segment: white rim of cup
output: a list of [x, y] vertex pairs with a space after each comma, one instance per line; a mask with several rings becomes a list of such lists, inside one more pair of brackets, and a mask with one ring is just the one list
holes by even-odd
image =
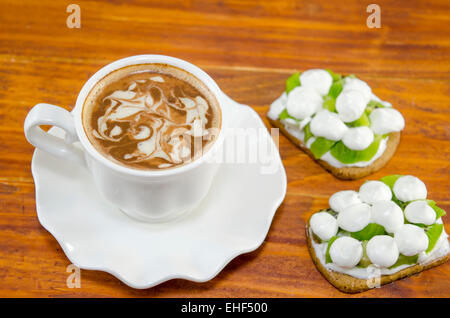
[[[170, 176], [189, 171], [197, 167], [209, 158], [223, 142], [226, 114], [223, 105], [222, 93], [220, 89], [213, 79], [205, 72], [196, 66], [186, 61], [173, 57], [161, 55], [137, 55], [124, 58], [111, 63], [105, 66], [92, 75], [82, 88], [77, 98], [75, 107], [73, 111], [76, 131], [80, 141], [85, 151], [88, 151], [93, 158], [115, 171], [128, 175], [144, 177], [155, 177]], [[97, 151], [91, 143], [86, 135], [82, 122], [82, 111], [85, 100], [91, 90], [96, 83], [110, 73], [116, 70], [130, 65], [147, 64], [153, 63], [158, 63], [171, 65], [182, 69], [195, 76], [209, 88], [217, 100], [221, 111], [221, 127], [218, 138], [215, 140], [213, 145], [199, 158], [189, 163], [173, 168], [161, 170], [141, 170], [125, 167], [108, 159]]]

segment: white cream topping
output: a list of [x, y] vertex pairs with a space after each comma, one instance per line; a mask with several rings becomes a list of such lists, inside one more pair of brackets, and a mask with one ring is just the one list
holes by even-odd
[[339, 115], [340, 119], [344, 122], [351, 122], [356, 120], [360, 118], [364, 112], [366, 105], [367, 107], [367, 102], [363, 95], [360, 91], [354, 90], [343, 90], [339, 95], [336, 100], [336, 109]]
[[384, 227], [388, 233], [394, 233], [404, 225], [404, 219], [403, 212], [397, 204], [390, 200], [385, 200], [383, 201], [378, 201], [374, 202], [372, 206], [371, 211], [372, 222], [376, 223]]
[[287, 96], [286, 92], [283, 92], [280, 97], [275, 100], [271, 105], [268, 113], [267, 114], [269, 118], [273, 120], [277, 120], [282, 111], [286, 108]]
[[291, 118], [287, 118], [280, 120], [287, 126], [293, 128], [298, 128], [299, 124], [300, 123], [296, 120]]
[[426, 201], [413, 201], [407, 205], [404, 211], [405, 217], [410, 223], [414, 223], [428, 225], [435, 223], [436, 219], [436, 212], [429, 205]]
[[403, 176], [397, 179], [393, 187], [393, 191], [396, 197], [403, 202], [407, 202], [415, 200], [422, 200], [426, 199], [427, 195], [427, 190], [425, 184], [421, 180], [413, 176], [409, 175], [407, 176]]
[[[380, 275], [390, 275], [409, 267], [416, 265], [414, 264], [404, 264], [391, 269], [387, 268], [380, 268], [370, 264], [367, 268], [356, 267], [350, 268], [345, 268], [333, 263], [326, 263], [325, 258], [326, 251], [328, 246], [328, 242], [321, 243], [317, 243], [312, 239], [312, 245], [316, 255], [323, 266], [329, 270], [330, 270], [346, 274], [361, 279], [366, 279]], [[447, 239], [448, 235], [443, 231], [433, 250], [428, 253], [423, 252], [419, 254], [418, 263], [421, 264], [427, 264], [448, 254], [450, 250], [450, 245]], [[312, 232], [310, 228], [310, 235]]]
[[332, 261], [337, 265], [346, 268], [351, 268], [355, 266], [359, 263], [361, 259], [363, 254], [363, 250], [361, 242], [353, 238], [349, 237], [339, 237], [332, 243], [329, 252]]
[[357, 151], [366, 149], [372, 143], [374, 139], [374, 135], [372, 131], [369, 127], [363, 126], [361, 127], [349, 128], [343, 136], [342, 141], [348, 148], [353, 150], [357, 150]]
[[375, 108], [369, 116], [371, 123], [371, 127], [375, 134], [383, 135], [389, 133], [403, 130], [405, 123], [404, 119], [400, 112], [395, 109], [391, 108]]
[[304, 131], [297, 129], [294, 127], [289, 126], [286, 124], [284, 124], [285, 128], [288, 132], [290, 134], [296, 138], [302, 141], [304, 140]]
[[373, 264], [382, 267], [390, 267], [395, 264], [399, 256], [399, 251], [397, 245], [395, 241], [391, 236], [385, 235], [378, 235], [371, 238], [367, 244], [366, 248], [366, 252], [368, 257]]
[[[406, 264], [391, 268], [397, 261], [400, 254], [408, 257], [418, 255], [417, 264], [427, 264], [447, 255], [450, 250], [447, 233], [443, 230], [431, 251], [425, 252], [429, 245], [429, 239], [424, 228], [411, 224], [404, 224], [405, 217], [408, 221], [430, 225], [435, 223], [442, 224], [442, 218], [436, 219], [436, 212], [428, 205], [427, 201], [413, 201], [406, 206], [404, 212], [395, 202], [391, 201], [392, 194], [388, 195], [387, 190], [379, 181], [369, 181], [361, 186], [359, 194], [354, 191], [340, 191], [330, 197], [330, 202], [340, 210], [337, 215], [338, 237], [330, 246], [330, 256], [333, 263], [326, 264], [325, 259], [328, 242], [319, 243], [313, 240], [312, 245], [319, 260], [328, 270], [340, 272], [362, 279], [366, 279], [395, 273], [416, 264]], [[362, 257], [356, 257], [358, 254], [354, 246], [350, 243], [353, 238], [349, 236], [348, 232], [357, 232], [371, 222], [382, 225], [390, 235], [378, 235], [371, 238], [366, 246], [367, 256], [372, 264], [365, 268], [356, 266]], [[363, 203], [348, 205], [353, 201], [361, 200], [372, 203], [372, 206]], [[418, 184], [417, 180], [408, 178], [403, 182]], [[345, 197], [349, 198], [347, 202], [343, 202]], [[338, 232], [340, 228], [346, 232]], [[334, 247], [335, 242], [341, 242]], [[313, 233], [312, 227], [308, 230]]]
[[313, 143], [315, 142], [316, 138], [317, 137], [312, 136], [314, 137], [310, 137], [307, 142], [306, 145], [307, 148], [310, 148]]
[[352, 190], [343, 190], [345, 191], [340, 191], [335, 193], [329, 198], [329, 202], [330, 208], [334, 211], [339, 213], [341, 212], [348, 207], [352, 205], [356, 205], [357, 204], [362, 203], [357, 192]]
[[373, 96], [370, 86], [367, 83], [357, 78], [347, 77], [346, 77], [344, 81], [344, 85], [343, 89], [344, 91], [353, 90], [360, 92], [363, 96], [366, 105], [372, 98], [374, 96], [377, 98], [374, 94]]
[[299, 122], [299, 126], [301, 130], [302, 129], [313, 119], [310, 117], [308, 117], [304, 119]]
[[339, 213], [337, 218], [338, 226], [343, 229], [350, 232], [356, 232], [361, 230], [369, 224], [371, 220], [371, 208], [368, 204], [362, 203], [349, 206]]
[[319, 93], [312, 89], [302, 86], [300, 86], [295, 88], [288, 94], [286, 107], [289, 115], [298, 119], [302, 119], [310, 117], [322, 108], [323, 100]]
[[311, 229], [321, 240], [326, 241], [330, 239], [335, 236], [338, 230], [337, 220], [330, 214], [326, 212], [320, 212], [313, 214], [310, 220]]
[[[299, 132], [301, 132], [303, 136], [304, 135], [304, 131], [302, 129], [310, 122], [311, 118], [309, 117], [299, 121], [291, 118], [287, 118], [279, 120], [284, 124], [284, 125], [286, 129], [290, 128], [297, 131], [297, 132], [294, 136]], [[303, 141], [303, 138], [299, 140]]]
[[426, 250], [428, 246], [429, 242], [428, 237], [423, 229], [415, 225], [409, 224], [404, 224], [394, 233], [394, 237], [400, 252], [401, 253], [406, 256], [412, 256], [422, 252]]
[[312, 69], [304, 72], [300, 75], [300, 80], [301, 86], [310, 88], [314, 90], [319, 94], [323, 96], [324, 95], [328, 94], [328, 93], [333, 81], [332, 77], [328, 71], [321, 69]]
[[[404, 128], [404, 121], [399, 112], [382, 112], [380, 117], [378, 109], [372, 111], [374, 118], [380, 121], [368, 127], [358, 127], [348, 129], [344, 122], [349, 122], [359, 119], [364, 112], [368, 102], [373, 99], [393, 111], [391, 103], [383, 101], [373, 94], [370, 87], [363, 81], [356, 78], [348, 77], [344, 78], [343, 89], [336, 101], [337, 117], [340, 121], [336, 120], [336, 114], [322, 108], [323, 101], [321, 97], [327, 94], [332, 84], [332, 77], [326, 70], [314, 69], [302, 73], [299, 78], [301, 86], [295, 88], [288, 94], [284, 93], [273, 102], [267, 114], [273, 120], [277, 120], [282, 112], [287, 109], [289, 115], [296, 118], [297, 122], [289, 118], [281, 120], [287, 131], [296, 138], [303, 141], [304, 133], [303, 128], [310, 122], [311, 133], [318, 137], [322, 137], [335, 141], [341, 140], [347, 148], [358, 151], [366, 149], [372, 144], [374, 135], [381, 131], [385, 131], [387, 126], [389, 131], [398, 131]], [[330, 150], [320, 158], [336, 168], [349, 167], [366, 167], [382, 156], [387, 147], [388, 136], [381, 140], [376, 153], [369, 161], [362, 161], [350, 164], [344, 164], [331, 155]], [[310, 138], [307, 145], [308, 149], [315, 139]], [[329, 121], [320, 123], [321, 118]], [[326, 110], [329, 113], [321, 113]]]
[[338, 115], [327, 110], [321, 110], [313, 117], [310, 123], [310, 127], [312, 134], [318, 137], [323, 137], [330, 140], [337, 141], [341, 139], [349, 128], [340, 120]]
[[380, 181], [373, 180], [365, 182], [360, 188], [359, 191], [359, 196], [364, 203], [372, 204], [377, 201], [388, 200], [392, 200], [392, 193], [390, 188], [384, 183]]

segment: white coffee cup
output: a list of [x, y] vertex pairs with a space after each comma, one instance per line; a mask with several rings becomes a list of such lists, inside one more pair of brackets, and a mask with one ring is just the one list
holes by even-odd
[[[86, 82], [78, 96], [75, 107], [71, 113], [58, 106], [46, 104], [37, 104], [30, 111], [25, 120], [24, 129], [27, 140], [36, 147], [63, 159], [73, 161], [88, 168], [99, 191], [106, 199], [130, 216], [138, 220], [149, 222], [163, 222], [176, 218], [194, 209], [208, 193], [219, 164], [216, 157], [220, 154], [224, 139], [224, 131], [226, 127], [227, 110], [224, 106], [224, 95], [212, 78], [199, 68], [185, 61], [176, 58], [160, 55], [140, 55], [126, 58], [116, 61], [104, 67], [97, 72]], [[221, 129], [213, 145], [199, 158], [188, 164], [170, 169], [158, 170], [140, 170], [126, 167], [113, 162], [102, 155], [93, 147], [85, 133], [82, 123], [81, 115], [85, 99], [95, 84], [112, 71], [131, 65], [157, 63], [168, 64], [183, 69], [197, 77], [207, 86], [217, 99], [222, 112], [221, 121]], [[39, 125], [52, 125], [62, 128], [66, 134], [64, 139], [53, 136], [41, 129]], [[79, 142], [83, 150], [73, 144]]]

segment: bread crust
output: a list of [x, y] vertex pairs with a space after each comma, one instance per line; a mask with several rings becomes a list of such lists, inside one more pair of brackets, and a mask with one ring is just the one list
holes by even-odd
[[331, 165], [327, 162], [323, 160], [315, 158], [313, 154], [302, 141], [291, 135], [285, 128], [281, 121], [268, 118], [269, 122], [274, 126], [280, 129], [283, 134], [292, 142], [300, 148], [314, 160], [336, 177], [340, 179], [349, 180], [354, 180], [362, 178], [371, 174], [381, 169], [391, 159], [395, 152], [400, 141], [400, 132], [394, 132], [389, 134], [389, 139], [386, 146], [386, 149], [382, 155], [369, 166], [361, 167], [346, 167], [338, 168]]
[[[342, 292], [351, 294], [363, 292], [376, 287], [377, 286], [368, 286], [368, 280], [356, 278], [346, 274], [328, 270], [320, 261], [316, 254], [312, 244], [313, 237], [311, 237], [309, 227], [310, 229], [309, 220], [306, 226], [307, 245], [314, 264], [319, 271], [329, 283]], [[439, 258], [432, 262], [424, 265], [418, 264], [404, 269], [390, 275], [381, 275], [379, 283], [379, 286], [381, 286], [418, 273], [430, 268], [440, 265], [448, 261], [450, 254], [448, 254], [440, 258]]]

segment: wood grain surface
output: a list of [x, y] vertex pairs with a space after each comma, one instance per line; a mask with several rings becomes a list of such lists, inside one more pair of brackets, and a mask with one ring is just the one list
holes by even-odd
[[[376, 178], [395, 173], [416, 175], [427, 184], [429, 196], [449, 212], [450, 125], [450, 2], [446, 0], [416, 1], [375, 1], [381, 8], [381, 29], [368, 29], [366, 8], [371, 1], [360, 0], [342, 1], [248, 1], [244, 0], [200, 1], [151, 1], [59, 1], [49, 0], [32, 1], [0, 0], [0, 296], [9, 297], [344, 297], [450, 297], [450, 263], [375, 290], [352, 296], [342, 294], [321, 277], [309, 257], [304, 234], [305, 222], [314, 211], [326, 207], [329, 195], [339, 190], [358, 188], [363, 181], [340, 181], [331, 176], [281, 135], [280, 151], [288, 176], [287, 197], [277, 212], [266, 240], [257, 251], [235, 258], [216, 278], [203, 284], [176, 279], [147, 290], [134, 290], [107, 273], [81, 270], [81, 288], [70, 289], [66, 285], [68, 260], [56, 241], [38, 222], [35, 208], [35, 190], [30, 168], [33, 147], [26, 142], [23, 133], [23, 122], [27, 113], [35, 103], [47, 102], [71, 109], [84, 82], [100, 67], [122, 57], [147, 53], [165, 54], [188, 60], [206, 70], [227, 94], [239, 102], [251, 105], [263, 118], [269, 105], [283, 90], [285, 78], [294, 70], [322, 67], [345, 73], [355, 73], [370, 84], [377, 95], [390, 102], [404, 114], [406, 125], [397, 153], [385, 168], [371, 177]], [[81, 6], [81, 29], [66, 28], [66, 6], [72, 2]], [[445, 216], [446, 230], [450, 233], [450, 216]]]

